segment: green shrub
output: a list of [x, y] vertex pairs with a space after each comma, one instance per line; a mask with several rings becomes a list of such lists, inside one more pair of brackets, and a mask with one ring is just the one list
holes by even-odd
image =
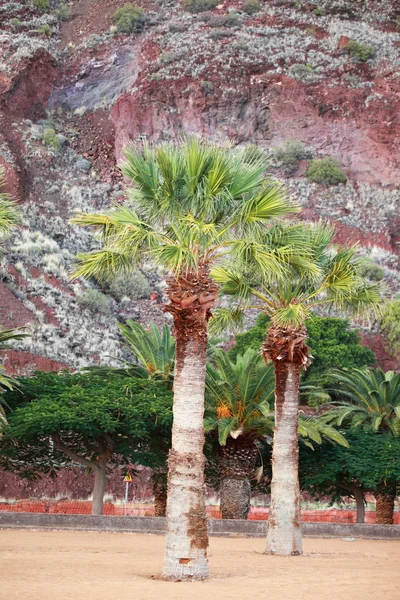
[[326, 15], [325, 14], [325, 10], [321, 7], [318, 6], [313, 12], [314, 15], [318, 17]]
[[50, 127], [46, 127], [43, 134], [42, 139], [43, 143], [47, 146], [57, 151], [59, 151], [62, 149], [62, 145], [56, 134], [56, 133], [54, 129]]
[[91, 312], [101, 314], [106, 316], [111, 314], [111, 299], [104, 294], [99, 291], [95, 289], [89, 289], [77, 298], [78, 302], [82, 307], [87, 309]]
[[223, 15], [211, 15], [208, 21], [209, 26], [213, 28], [226, 27], [234, 27], [238, 22], [238, 13], [230, 13]]
[[45, 12], [49, 10], [50, 8], [50, 1], [48, 0], [32, 0], [32, 6], [38, 10], [42, 12]]
[[67, 4], [61, 4], [54, 10], [54, 14], [59, 21], [67, 21], [71, 18], [72, 14], [72, 10], [70, 6]]
[[116, 10], [112, 17], [114, 23], [119, 33], [132, 33], [142, 31], [144, 27], [144, 13], [143, 9], [134, 5], [134, 4], [129, 3]]
[[325, 185], [336, 185], [340, 183], [345, 183], [347, 178], [345, 173], [341, 170], [340, 163], [331, 157], [325, 157], [321, 159], [315, 159], [311, 161], [306, 172], [306, 176], [311, 182], [318, 183]]
[[10, 22], [11, 28], [16, 31], [16, 30], [20, 30], [22, 27], [22, 22], [17, 18], [13, 18]]
[[258, 0], [247, 0], [247, 1], [243, 6], [243, 11], [250, 15], [252, 15], [258, 12], [261, 8], [260, 3]]
[[115, 298], [120, 301], [125, 297], [135, 300], [148, 297], [150, 292], [150, 287], [147, 279], [141, 272], [136, 272], [126, 276], [120, 276], [114, 279], [109, 285], [110, 291]]
[[375, 48], [371, 46], [366, 46], [357, 42], [351, 39], [343, 48], [350, 56], [357, 59], [362, 62], [365, 62], [369, 60], [374, 58], [376, 53]]
[[386, 339], [388, 349], [395, 357], [400, 356], [400, 299], [395, 299], [384, 306], [380, 320], [380, 324], [382, 332]]
[[45, 24], [44, 26], [43, 24], [39, 31], [39, 34], [45, 37], [52, 37], [53, 35], [53, 31], [51, 27], [49, 25]]
[[287, 142], [283, 147], [276, 149], [275, 154], [276, 159], [285, 167], [285, 169], [291, 172], [295, 170], [299, 161], [312, 158], [312, 152], [308, 149], [300, 141], [292, 140]]
[[219, 3], [219, 0], [184, 0], [184, 6], [189, 12], [194, 13], [199, 13], [214, 9]]
[[385, 273], [384, 269], [369, 259], [365, 259], [360, 265], [359, 271], [362, 276], [372, 281], [380, 281], [384, 278]]
[[310, 64], [304, 64], [296, 63], [289, 68], [289, 72], [290, 76], [297, 80], [307, 83], [308, 82], [312, 82], [316, 80], [315, 74], [313, 68]]

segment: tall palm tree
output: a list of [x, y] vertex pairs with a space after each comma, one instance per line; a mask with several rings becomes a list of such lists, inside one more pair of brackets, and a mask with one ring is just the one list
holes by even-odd
[[[323, 419], [327, 423], [339, 426], [347, 426], [371, 430], [378, 434], [382, 434], [396, 437], [400, 437], [400, 374], [391, 371], [385, 372], [381, 369], [369, 369], [354, 369], [347, 371], [336, 370], [331, 372], [335, 382], [335, 389], [330, 390], [333, 396], [342, 398], [334, 403], [335, 407], [323, 415]], [[382, 481], [375, 494], [376, 502], [376, 523], [381, 524], [393, 524], [393, 515], [396, 492], [396, 482]]]
[[[311, 363], [312, 357], [306, 342], [307, 334], [304, 323], [311, 316], [313, 307], [332, 305], [342, 310], [347, 308], [359, 311], [380, 301], [377, 287], [365, 283], [358, 272], [358, 262], [355, 255], [356, 248], [341, 248], [332, 246], [334, 231], [330, 226], [317, 225], [304, 227], [303, 235], [308, 244], [314, 248], [314, 259], [319, 271], [309, 274], [295, 266], [288, 267], [287, 277], [283, 280], [260, 272], [244, 273], [228, 267], [214, 269], [215, 280], [222, 285], [222, 291], [246, 301], [255, 296], [258, 302], [255, 307], [269, 315], [271, 322], [261, 349], [266, 362], [273, 362], [275, 374], [275, 420], [272, 462], [271, 504], [266, 553], [281, 555], [297, 555], [302, 553], [302, 544], [300, 524], [300, 499], [298, 475], [298, 446], [297, 431], [300, 377], [301, 371]], [[223, 322], [228, 319], [225, 313]], [[235, 317], [239, 311], [235, 308]]]
[[80, 256], [75, 276], [109, 279], [123, 272], [128, 273], [141, 261], [149, 261], [166, 269], [168, 302], [164, 307], [173, 317], [176, 348], [172, 445], [169, 458], [167, 525], [164, 577], [171, 580], [202, 579], [208, 576], [207, 548], [208, 544], [207, 525], [204, 497], [204, 430], [203, 423], [206, 352], [209, 320], [220, 290], [210, 270], [229, 253], [234, 255], [247, 254], [265, 271], [275, 271], [276, 278], [282, 270], [282, 264], [296, 254], [289, 246], [269, 248], [257, 238], [257, 234], [272, 219], [293, 211], [281, 187], [264, 178], [264, 165], [255, 159], [246, 163], [237, 154], [191, 138], [180, 145], [163, 144], [154, 149], [145, 146], [144, 153], [134, 148], [126, 149], [122, 172], [135, 186], [130, 192], [134, 210], [122, 205], [105, 214], [82, 214], [73, 219], [75, 223], [97, 229], [102, 245], [100, 250]]
[[[251, 479], [254, 478], [258, 452], [257, 442], [272, 434], [274, 425], [274, 414], [272, 410], [275, 384], [272, 365], [266, 365], [260, 354], [253, 349], [248, 349], [244, 355], [238, 355], [234, 363], [224, 351], [216, 352], [212, 362], [207, 363], [205, 428], [206, 432], [216, 431], [218, 435], [218, 458], [220, 481], [220, 493], [222, 518], [247, 519], [250, 508], [251, 488]], [[300, 414], [298, 421], [298, 434], [307, 445], [320, 444], [324, 438], [342, 445], [347, 445], [345, 438], [337, 431], [314, 417]], [[302, 390], [309, 392], [311, 386], [305, 385]], [[313, 393], [319, 392], [313, 385]]]

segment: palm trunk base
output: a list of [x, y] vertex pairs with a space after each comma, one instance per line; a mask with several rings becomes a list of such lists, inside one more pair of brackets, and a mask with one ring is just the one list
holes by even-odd
[[377, 493], [375, 496], [376, 500], [376, 524], [387, 524], [392, 525], [394, 521], [393, 519], [395, 496], [394, 494], [390, 493], [385, 494], [381, 493]]
[[268, 523], [266, 554], [282, 556], [295, 556], [303, 554], [302, 545], [301, 525], [297, 523], [293, 524], [288, 520], [279, 524], [272, 522]]
[[239, 479], [225, 479], [221, 481], [220, 488], [220, 507], [223, 520], [224, 519], [247, 519], [250, 509], [251, 487], [249, 479], [237, 480]]

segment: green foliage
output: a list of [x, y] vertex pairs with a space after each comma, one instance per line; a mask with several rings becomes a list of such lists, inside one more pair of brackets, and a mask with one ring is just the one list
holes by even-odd
[[10, 199], [9, 195], [1, 190], [5, 184], [5, 173], [3, 167], [0, 166], [0, 241], [2, 241], [3, 237], [9, 233], [12, 228], [20, 223], [21, 215], [15, 203]]
[[94, 313], [98, 313], [107, 316], [111, 314], [111, 300], [109, 297], [95, 289], [90, 288], [81, 295], [77, 297], [79, 304], [83, 307]]
[[112, 280], [109, 285], [110, 291], [115, 298], [120, 301], [125, 297], [135, 300], [145, 298], [149, 296], [150, 290], [148, 279], [139, 271], [136, 271], [128, 275], [119, 276]]
[[20, 30], [22, 28], [22, 24], [21, 20], [17, 18], [14, 18], [10, 20], [10, 24], [13, 30], [16, 31]]
[[324, 422], [339, 426], [346, 425], [388, 434], [400, 438], [400, 374], [391, 371], [385, 372], [379, 369], [352, 370], [332, 371], [333, 382], [330, 391], [333, 396], [340, 399], [335, 403], [336, 407], [323, 415]]
[[[169, 438], [172, 419], [172, 405], [171, 394], [165, 385], [142, 379], [127, 379], [123, 377], [103, 377], [90, 373], [37, 373], [31, 378], [18, 378], [18, 390], [5, 393], [5, 399], [11, 408], [7, 414], [8, 421], [0, 446], [1, 465], [25, 475], [31, 473], [51, 472], [74, 461], [92, 467], [102, 456], [115, 464], [137, 463], [151, 465], [156, 458], [152, 449], [152, 439]], [[54, 442], [54, 449], [50, 448], [49, 440]]]
[[326, 15], [325, 14], [325, 10], [321, 7], [318, 6], [313, 12], [314, 15], [318, 17]]
[[206, 385], [206, 403], [205, 426], [206, 431], [218, 430], [219, 444], [225, 445], [229, 434], [236, 439], [240, 435], [255, 439], [272, 432], [273, 420], [269, 402], [273, 401], [274, 379], [272, 367], [267, 367], [258, 352], [249, 349], [242, 355], [238, 355], [234, 364], [229, 358], [226, 352], [220, 351], [214, 355], [214, 361], [207, 364]]
[[184, 5], [187, 10], [192, 13], [199, 13], [207, 11], [212, 10], [219, 4], [219, 0], [184, 0]]
[[54, 11], [54, 14], [59, 21], [67, 21], [71, 18], [72, 14], [72, 10], [70, 6], [67, 4], [59, 4]]
[[[306, 381], [319, 380], [326, 370], [333, 368], [346, 368], [361, 367], [373, 364], [375, 360], [375, 355], [369, 348], [361, 345], [358, 331], [349, 329], [349, 322], [345, 319], [315, 316], [308, 320], [306, 325], [309, 338], [307, 342], [311, 349], [313, 361], [306, 373]], [[260, 349], [270, 323], [268, 316], [263, 313], [258, 316], [256, 325], [244, 333], [235, 336], [236, 344], [228, 353], [232, 360], [239, 354], [243, 354], [247, 348]]]
[[380, 324], [382, 332], [387, 342], [388, 350], [395, 356], [400, 356], [400, 299], [396, 299], [384, 305], [380, 320]]
[[308, 64], [296, 63], [289, 68], [289, 72], [290, 76], [297, 80], [307, 83], [311, 83], [311, 82], [315, 81], [315, 74], [312, 65]]
[[374, 58], [376, 54], [375, 48], [371, 46], [366, 46], [357, 42], [351, 39], [343, 48], [350, 56], [357, 59], [362, 62], [365, 62], [369, 60]]
[[[57, 140], [59, 147], [56, 149], [61, 149], [61, 145], [59, 141], [56, 137], [54, 130], [50, 129], [48, 129], [44, 131], [46, 132], [47, 130], [47, 140], [46, 145], [50, 145], [54, 148], [55, 140]], [[51, 37], [53, 36], [53, 32], [52, 28], [48, 25], [44, 24], [39, 30], [39, 34], [45, 37]], [[53, 132], [54, 136], [49, 133]], [[45, 140], [45, 136], [44, 135], [43, 140], [44, 141]]]
[[275, 156], [278, 161], [281, 162], [286, 169], [291, 172], [295, 170], [299, 161], [312, 158], [312, 153], [300, 141], [292, 140], [287, 142], [283, 147], [279, 148], [275, 151]]
[[364, 259], [360, 264], [360, 274], [367, 279], [371, 281], [381, 281], [384, 277], [385, 273], [384, 269], [377, 264], [372, 261], [368, 259]]
[[41, 12], [47, 12], [50, 8], [50, 0], [32, 0], [32, 4], [34, 8], [35, 8]]
[[144, 27], [144, 13], [143, 9], [131, 3], [128, 3], [116, 10], [113, 15], [112, 19], [119, 32], [128, 34], [142, 31]]
[[[206, 432], [218, 431], [218, 444], [225, 445], [229, 436], [235, 439], [241, 436], [251, 439], [259, 439], [272, 434], [274, 425], [274, 415], [270, 408], [274, 402], [274, 371], [272, 365], [267, 366], [257, 350], [249, 349], [242, 355], [237, 355], [235, 361], [231, 361], [227, 353], [218, 350], [213, 356], [213, 360], [207, 364], [206, 379], [206, 397], [205, 428]], [[298, 420], [298, 433], [303, 443], [313, 447], [313, 443], [320, 444], [324, 438], [340, 444], [347, 444], [342, 435], [332, 427], [313, 417], [301, 414]]]
[[[45, 127], [42, 138], [43, 143], [48, 147], [56, 151], [61, 151], [62, 145], [54, 129], [50, 127]], [[48, 32], [43, 34], [48, 36]], [[47, 25], [42, 27], [48, 27]], [[47, 28], [46, 31], [47, 32]]]
[[243, 6], [243, 11], [250, 15], [252, 15], [256, 13], [260, 10], [261, 6], [259, 1], [257, 0], [247, 0]]
[[341, 169], [339, 162], [330, 157], [325, 157], [321, 159], [315, 159], [311, 161], [306, 172], [307, 177], [311, 182], [318, 183], [328, 186], [346, 182], [347, 178], [346, 174]]
[[328, 495], [335, 501], [353, 494], [354, 485], [364, 491], [373, 492], [382, 487], [394, 486], [400, 482], [400, 438], [395, 438], [382, 434], [377, 434], [361, 430], [350, 430], [344, 433], [350, 447], [337, 446], [327, 443], [318, 446], [313, 450], [301, 445], [299, 459], [299, 472], [301, 489], [307, 491], [317, 498]]

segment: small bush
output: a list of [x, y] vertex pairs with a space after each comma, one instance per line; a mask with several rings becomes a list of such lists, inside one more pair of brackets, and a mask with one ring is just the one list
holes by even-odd
[[32, 0], [32, 5], [33, 7], [41, 12], [45, 12], [49, 10], [50, 8], [50, 1], [48, 0]]
[[346, 182], [346, 174], [341, 170], [340, 163], [331, 157], [325, 157], [321, 159], [315, 159], [311, 161], [306, 172], [307, 177], [311, 182], [318, 183], [325, 185], [335, 185]]
[[312, 82], [316, 80], [315, 75], [312, 66], [309, 64], [302, 64], [296, 63], [289, 68], [289, 72], [290, 76], [297, 80], [304, 82]]
[[44, 26], [43, 24], [39, 31], [39, 34], [45, 37], [51, 37], [53, 36], [53, 32], [52, 28], [48, 25], [45, 24]]
[[285, 147], [278, 148], [275, 152], [275, 156], [278, 161], [285, 167], [285, 169], [291, 172], [295, 170], [299, 161], [312, 158], [312, 152], [304, 146], [301, 142], [294, 140], [286, 142]]
[[374, 58], [376, 53], [375, 48], [371, 46], [366, 46], [357, 42], [351, 39], [343, 48], [350, 56], [357, 59], [362, 62], [365, 62], [369, 60]]
[[371, 281], [381, 281], [384, 277], [385, 273], [384, 269], [369, 259], [365, 259], [360, 265], [359, 270], [360, 274], [365, 278]]
[[61, 151], [62, 147], [62, 145], [56, 134], [55, 130], [52, 128], [46, 127], [43, 134], [42, 139], [43, 143], [47, 146], [57, 151]]
[[67, 21], [71, 18], [72, 14], [72, 10], [70, 6], [67, 4], [61, 4], [54, 10], [54, 14], [59, 21]]
[[247, 0], [243, 7], [243, 11], [250, 15], [252, 15], [258, 12], [261, 8], [260, 3], [258, 0]]
[[238, 19], [238, 13], [230, 13], [225, 15], [211, 15], [208, 21], [210, 27], [214, 28], [227, 27], [233, 27], [237, 25]]
[[129, 275], [115, 278], [109, 285], [110, 291], [115, 298], [120, 301], [125, 297], [135, 300], [148, 297], [150, 292], [150, 287], [147, 279], [141, 272], [136, 272]]
[[400, 355], [400, 299], [396, 299], [384, 305], [380, 321], [381, 329], [387, 343], [387, 347], [391, 354], [396, 357]]
[[104, 294], [95, 289], [89, 289], [77, 298], [78, 302], [82, 307], [87, 309], [93, 313], [98, 313], [106, 316], [111, 314], [111, 299]]
[[219, 3], [219, 0], [184, 0], [184, 7], [190, 12], [194, 14], [204, 12], [209, 10], [213, 10]]
[[22, 22], [17, 18], [13, 18], [10, 22], [11, 28], [15, 31], [22, 29]]
[[313, 12], [314, 15], [318, 17], [324, 16], [325, 14], [325, 12], [323, 8], [318, 6]]
[[112, 17], [113, 21], [119, 33], [128, 33], [126, 34], [143, 31], [144, 27], [144, 13], [143, 9], [134, 5], [134, 4], [129, 3], [116, 10]]

